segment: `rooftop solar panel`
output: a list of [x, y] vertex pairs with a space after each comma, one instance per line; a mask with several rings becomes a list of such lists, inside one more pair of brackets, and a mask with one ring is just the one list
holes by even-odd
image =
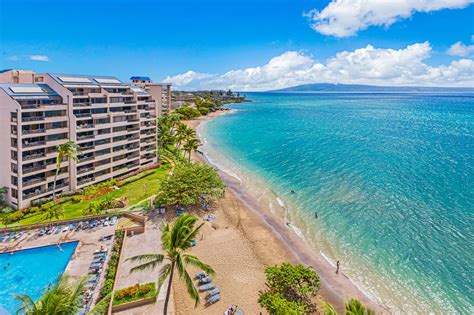
[[14, 93], [44, 93], [44, 91], [39, 87], [34, 86], [32, 87], [10, 87], [10, 90]]
[[122, 82], [117, 79], [113, 79], [99, 78], [95, 78], [94, 80], [99, 83], [110, 84], [121, 84]]
[[62, 76], [58, 77], [61, 81], [66, 82], [73, 83], [71, 82], [80, 83], [92, 83], [92, 82], [89, 78], [79, 77], [65, 77]]

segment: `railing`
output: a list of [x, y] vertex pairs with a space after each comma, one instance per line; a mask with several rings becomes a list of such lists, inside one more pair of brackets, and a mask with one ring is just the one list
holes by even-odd
[[37, 121], [45, 120], [45, 116], [26, 116], [28, 117], [23, 117], [22, 119], [24, 122]]
[[91, 117], [91, 113], [78, 113], [80, 114], [75, 114], [75, 116], [79, 118], [84, 117]]
[[93, 124], [89, 124], [85, 125], [79, 125], [78, 124], [77, 129], [90, 129], [95, 128], [95, 125]]
[[78, 170], [78, 174], [82, 174], [88, 172], [95, 169], [93, 168], [95, 167], [87, 167], [89, 168], [79, 169]]
[[86, 135], [84, 136], [78, 136], [77, 139], [78, 140], [90, 139], [96, 137], [93, 135]]
[[37, 178], [26, 181], [23, 181], [23, 186], [28, 186], [32, 185], [36, 183], [42, 182], [46, 180], [46, 177], [42, 177], [44, 178]]
[[90, 178], [86, 178], [84, 179], [78, 180], [78, 185], [81, 185], [95, 180], [95, 178], [93, 177], [88, 177]]
[[43, 133], [45, 132], [45, 129], [32, 129], [28, 130], [23, 130], [22, 133], [26, 135], [30, 134]]
[[32, 154], [23, 156], [23, 159], [24, 161], [33, 159], [43, 157], [47, 156], [46, 155], [46, 153], [40, 153], [36, 154]]
[[82, 163], [86, 161], [89, 161], [94, 159], [94, 156], [89, 156], [91, 157], [79, 158], [79, 159], [78, 163]]
[[35, 142], [27, 142], [23, 143], [23, 146], [26, 147], [33, 147], [39, 145], [45, 145], [46, 143], [46, 141], [39, 141]]
[[25, 168], [23, 168], [23, 173], [25, 174], [40, 170], [44, 170], [45, 169], [47, 165], [42, 165], [38, 166]]

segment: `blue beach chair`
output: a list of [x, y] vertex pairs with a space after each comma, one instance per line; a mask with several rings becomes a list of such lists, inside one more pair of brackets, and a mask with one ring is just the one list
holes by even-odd
[[221, 295], [219, 294], [218, 294], [211, 296], [208, 300], [207, 298], [207, 303], [209, 304], [213, 304], [220, 300], [221, 299]]
[[203, 285], [202, 285], [198, 287], [199, 291], [202, 292], [208, 291], [214, 289], [215, 287], [215, 285], [211, 283]]

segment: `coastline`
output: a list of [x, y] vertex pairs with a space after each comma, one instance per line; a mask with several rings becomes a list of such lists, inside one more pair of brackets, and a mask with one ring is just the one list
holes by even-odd
[[[219, 169], [219, 173], [227, 184], [228, 188], [225, 197], [218, 203], [223, 205], [231, 203], [235, 211], [221, 211], [226, 216], [232, 228], [236, 230], [241, 234], [242, 242], [248, 242], [251, 246], [252, 252], [256, 259], [264, 266], [281, 263], [287, 261], [294, 263], [300, 263], [313, 266], [318, 273], [321, 281], [320, 297], [334, 305], [338, 311], [343, 311], [345, 301], [353, 297], [358, 299], [378, 313], [390, 312], [373, 298], [371, 298], [359, 289], [356, 284], [344, 274], [343, 270], [336, 276], [335, 268], [322, 254], [317, 252], [299, 237], [296, 229], [290, 229], [282, 218], [275, 214], [273, 210], [261, 205], [261, 201], [250, 194], [243, 185], [241, 179], [234, 175], [227, 172], [204, 154], [194, 154], [193, 159], [206, 163]], [[198, 119], [185, 122], [191, 127], [195, 129], [207, 122], [231, 111], [219, 111]], [[275, 195], [271, 194], [277, 206], [284, 209], [284, 205]], [[263, 282], [260, 289], [265, 287]], [[264, 204], [269, 204], [267, 200]]]

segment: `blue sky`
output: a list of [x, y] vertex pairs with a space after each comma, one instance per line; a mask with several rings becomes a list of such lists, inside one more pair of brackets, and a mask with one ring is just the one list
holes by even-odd
[[[114, 75], [126, 81], [131, 75], [148, 75], [157, 81], [166, 78], [182, 83], [180, 75], [192, 70], [196, 78], [186, 85], [200, 87], [222, 87], [226, 84], [234, 88], [251, 89], [275, 85], [275, 75], [262, 70], [275, 57], [286, 56], [276, 67], [285, 67], [302, 56], [306, 57], [288, 70], [297, 71], [320, 64], [327, 68], [330, 59], [341, 51], [352, 52], [371, 46], [382, 54], [386, 50], [402, 50], [413, 44], [429, 43], [429, 49], [422, 47], [424, 71], [428, 73], [439, 66], [449, 67], [453, 61], [472, 60], [474, 27], [474, 7], [471, 0], [445, 0], [445, 7], [439, 8], [433, 3], [441, 0], [407, 0], [404, 8], [385, 8], [374, 0], [361, 9], [359, 16], [344, 16], [344, 3], [331, 9], [334, 1], [280, 0], [219, 0], [128, 1], [122, 0], [109, 1], [1, 0], [1, 53], [0, 68], [13, 68], [32, 69], [38, 72], [57, 72]], [[412, 77], [400, 81], [392, 80], [395, 73], [383, 74], [373, 80], [372, 75], [362, 75], [355, 70], [350, 77], [336, 75], [333, 70], [322, 74], [313, 72], [300, 82], [295, 76], [280, 84], [306, 83], [321, 76], [321, 81], [356, 82], [380, 84], [388, 77], [391, 84], [423, 84], [428, 83]], [[322, 31], [311, 27], [313, 23], [327, 24], [322, 17], [303, 15], [313, 10], [344, 21], [354, 21], [349, 27], [354, 34], [341, 34], [340, 25], [329, 25], [329, 30]], [[461, 78], [434, 78], [439, 85], [471, 85], [473, 70], [471, 63], [464, 62]], [[253, 78], [245, 86], [235, 81], [247, 81], [247, 77], [225, 78], [228, 71], [244, 71], [253, 68], [272, 78]], [[365, 11], [379, 18], [373, 21], [362, 21]], [[341, 0], [349, 7], [358, 5], [359, 0]], [[462, 42], [454, 53], [446, 53], [456, 42]], [[400, 15], [386, 18], [387, 13], [399, 10]]]

